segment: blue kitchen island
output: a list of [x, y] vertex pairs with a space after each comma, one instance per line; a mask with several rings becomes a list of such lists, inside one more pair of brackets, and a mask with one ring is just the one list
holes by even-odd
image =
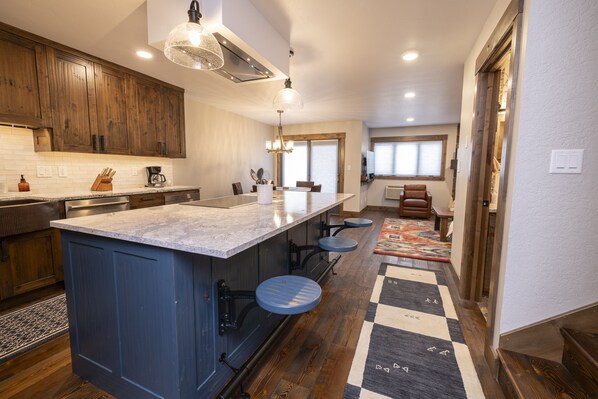
[[[254, 291], [261, 282], [275, 276], [293, 273], [316, 279], [327, 271], [329, 263], [327, 252], [311, 257], [304, 268], [293, 270], [290, 245], [314, 245], [325, 232], [322, 228], [330, 212], [353, 195], [319, 193], [283, 192], [274, 194], [273, 204], [260, 205], [249, 199], [247, 204], [225, 208], [177, 204], [51, 222], [52, 226], [61, 229], [73, 372], [119, 398], [210, 398], [216, 396], [233, 376], [233, 372], [219, 360], [224, 356], [229, 364], [239, 367], [245, 363], [282, 321], [283, 317], [256, 307], [249, 310], [240, 328], [222, 328], [222, 313], [218, 298], [218, 282], [224, 280], [231, 290]], [[242, 299], [235, 302], [232, 315], [238, 314], [253, 299]]]

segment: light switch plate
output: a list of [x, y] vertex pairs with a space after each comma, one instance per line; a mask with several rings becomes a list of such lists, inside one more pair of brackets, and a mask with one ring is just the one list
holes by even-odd
[[67, 166], [61, 165], [59, 166], [58, 167], [58, 176], [61, 177], [67, 177], [68, 175], [68, 171]]
[[52, 176], [52, 167], [50, 166], [39, 166], [38, 164], [37, 169], [37, 177], [44, 178], [48, 178]]
[[549, 173], [554, 174], [580, 174], [582, 171], [583, 153], [584, 149], [575, 149], [571, 150], [552, 150]]

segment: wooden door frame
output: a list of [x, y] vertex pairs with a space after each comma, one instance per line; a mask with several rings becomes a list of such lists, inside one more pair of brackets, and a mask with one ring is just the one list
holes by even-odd
[[[284, 135], [285, 140], [301, 141], [316, 140], [339, 140], [339, 163], [338, 165], [339, 169], [338, 173], [339, 177], [339, 193], [344, 193], [345, 151], [346, 133], [320, 133], [316, 134]], [[282, 154], [278, 154], [276, 157], [276, 161], [275, 165], [276, 169], [276, 177], [277, 185], [282, 186]], [[340, 211], [342, 212], [343, 208], [343, 204], [341, 204]]]
[[510, 51], [509, 77], [512, 83], [507, 90], [507, 106], [505, 116], [499, 188], [496, 218], [495, 235], [493, 244], [487, 326], [485, 340], [485, 357], [492, 370], [496, 370], [496, 356], [493, 350], [497, 297], [499, 282], [505, 219], [505, 208], [508, 185], [509, 166], [513, 129], [521, 48], [523, 0], [512, 0], [483, 49], [476, 60], [476, 93], [474, 103], [474, 116], [471, 138], [472, 149], [469, 182], [465, 204], [466, 211], [464, 229], [463, 254], [459, 287], [461, 298], [468, 300], [474, 300], [481, 284], [483, 284], [483, 274], [480, 269], [484, 246], [476, 242], [476, 236], [487, 222], [488, 208], [483, 208], [482, 202], [485, 192], [487, 195], [489, 182], [487, 176], [490, 172], [487, 164], [488, 150], [492, 151], [488, 138], [495, 136], [496, 110], [493, 105], [496, 96], [492, 95], [497, 86], [494, 67], [507, 51]]

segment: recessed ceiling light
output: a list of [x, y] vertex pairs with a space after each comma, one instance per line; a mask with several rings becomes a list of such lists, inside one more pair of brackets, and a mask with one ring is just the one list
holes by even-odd
[[410, 117], [405, 119], [407, 120], [405, 121], [409, 122], [413, 122], [415, 119], [412, 117]]
[[412, 61], [418, 58], [418, 53], [415, 51], [407, 51], [402, 54], [402, 59], [406, 61]]
[[407, 98], [411, 98], [415, 97], [415, 93], [413, 92], [408, 92], [404, 94], [404, 97]]
[[146, 51], [140, 50], [136, 52], [137, 56], [141, 57], [142, 58], [149, 59], [153, 58], [153, 55]]

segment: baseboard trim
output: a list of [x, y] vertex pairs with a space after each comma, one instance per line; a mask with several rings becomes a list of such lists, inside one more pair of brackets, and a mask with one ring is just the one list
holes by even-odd
[[378, 206], [375, 205], [369, 205], [363, 210], [366, 211], [384, 211], [397, 212], [397, 216], [398, 218], [398, 213], [399, 207]]
[[507, 333], [501, 334], [499, 341], [499, 348], [513, 351], [558, 362], [561, 360], [563, 339], [560, 333], [560, 328], [563, 327], [590, 333], [598, 334], [598, 326], [595, 322], [598, 318], [598, 303], [594, 303], [578, 309], [511, 331]]
[[359, 212], [360, 211], [344, 211], [344, 210], [339, 212], [339, 216], [344, 217], [360, 217], [363, 211]]

